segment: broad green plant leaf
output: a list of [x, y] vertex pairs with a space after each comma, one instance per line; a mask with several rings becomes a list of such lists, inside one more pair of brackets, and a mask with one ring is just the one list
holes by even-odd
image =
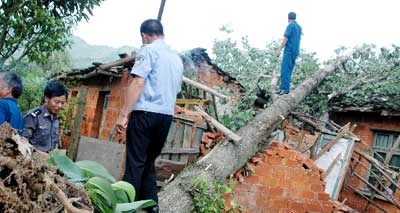
[[117, 213], [128, 211], [137, 210], [153, 206], [158, 204], [155, 201], [151, 200], [141, 200], [143, 201], [139, 201], [128, 203], [121, 203], [117, 204], [115, 211]]
[[128, 203], [129, 202], [133, 202], [135, 199], [136, 194], [135, 189], [133, 185], [127, 182], [123, 181], [119, 181], [117, 182], [112, 184], [112, 187], [114, 191], [119, 190], [121, 190], [125, 192], [129, 199]]
[[112, 183], [116, 182], [116, 180], [107, 170], [104, 166], [94, 161], [85, 160], [83, 161], [79, 161], [75, 163], [83, 172], [85, 176], [89, 178], [99, 176], [97, 177], [102, 177], [108, 180]]
[[57, 169], [61, 171], [71, 182], [78, 182], [83, 181], [87, 179], [84, 175], [80, 168], [73, 163], [73, 161], [66, 156], [57, 151], [55, 151], [50, 153], [48, 161], [50, 165], [51, 164], [57, 167]]
[[111, 184], [107, 179], [100, 177], [92, 177], [85, 183], [84, 187], [88, 194], [92, 194], [91, 199], [91, 200], [96, 202], [103, 201], [98, 205], [100, 206], [104, 205], [113, 210], [115, 209], [117, 200], [113, 190]]

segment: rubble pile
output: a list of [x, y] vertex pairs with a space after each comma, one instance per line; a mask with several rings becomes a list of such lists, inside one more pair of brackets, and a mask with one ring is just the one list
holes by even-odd
[[0, 128], [0, 212], [63, 212], [67, 210], [70, 212], [87, 211], [86, 210], [92, 211], [91, 203], [86, 193], [69, 182], [57, 173], [56, 169], [48, 166], [46, 157], [33, 149], [26, 140], [18, 135], [17, 131], [10, 127], [8, 123], [4, 123]]

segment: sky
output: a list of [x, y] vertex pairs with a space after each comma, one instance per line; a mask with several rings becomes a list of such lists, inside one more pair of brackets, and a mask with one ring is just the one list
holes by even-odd
[[[241, 37], [248, 36], [251, 45], [260, 48], [264, 48], [267, 42], [281, 39], [287, 24], [287, 13], [293, 11], [297, 13], [297, 22], [302, 26], [303, 34], [300, 47], [309, 52], [315, 52], [320, 60], [325, 60], [334, 55], [334, 50], [340, 46], [351, 47], [365, 43], [372, 43], [378, 46], [389, 46], [393, 44], [400, 45], [400, 33], [399, 14], [400, 4], [399, 0], [252, 0], [166, 0], [162, 21], [164, 28], [165, 40], [170, 46], [178, 51], [188, 50], [198, 47], [208, 48], [208, 52], [212, 54], [212, 47], [214, 39], [225, 39], [228, 35], [218, 30], [224, 25], [229, 25], [234, 32], [229, 36], [239, 41]], [[88, 22], [84, 21], [78, 24], [73, 34], [82, 38], [90, 44], [97, 45], [105, 45], [116, 47], [127, 45], [137, 47], [141, 47], [141, 40], [139, 30], [140, 25], [144, 20], [157, 17], [161, 0], [105, 0], [100, 7], [94, 8], [94, 14]]]

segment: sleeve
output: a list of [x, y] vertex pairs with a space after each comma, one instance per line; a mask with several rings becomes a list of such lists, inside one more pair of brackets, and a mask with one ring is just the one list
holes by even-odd
[[27, 138], [30, 142], [31, 141], [33, 134], [36, 130], [35, 119], [36, 118], [29, 114], [24, 117], [24, 123], [23, 136]]
[[293, 25], [291, 24], [289, 24], [286, 29], [284, 35], [287, 39], [288, 38], [291, 37], [293, 29]]
[[7, 113], [8, 113], [6, 109], [7, 109], [4, 102], [0, 101], [0, 125], [4, 123], [3, 122], [7, 120]]
[[152, 66], [152, 59], [149, 48], [146, 46], [145, 46], [141, 48], [138, 53], [135, 60], [135, 63], [131, 71], [131, 75], [134, 77], [138, 76], [144, 79], [146, 79], [152, 69], [151, 64]]

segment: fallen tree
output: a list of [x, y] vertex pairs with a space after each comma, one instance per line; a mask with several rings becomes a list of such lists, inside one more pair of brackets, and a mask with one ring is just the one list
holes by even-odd
[[342, 64], [349, 58], [353, 51], [349, 51], [338, 58], [325, 67], [319, 70], [301, 84], [293, 91], [288, 95], [284, 95], [278, 98], [272, 105], [256, 116], [255, 120], [242, 127], [237, 133], [242, 139], [240, 143], [236, 144], [226, 140], [218, 145], [206, 156], [194, 164], [188, 167], [179, 174], [176, 179], [166, 186], [163, 191], [159, 193], [159, 201], [160, 209], [164, 212], [189, 212], [192, 205], [192, 198], [190, 194], [192, 183], [195, 178], [202, 178], [210, 182], [214, 180], [221, 182], [225, 182], [227, 177], [243, 166], [249, 158], [255, 155], [267, 142], [267, 138], [276, 125], [281, 121], [315, 88], [322, 82], [324, 78], [334, 72], [337, 67]]

